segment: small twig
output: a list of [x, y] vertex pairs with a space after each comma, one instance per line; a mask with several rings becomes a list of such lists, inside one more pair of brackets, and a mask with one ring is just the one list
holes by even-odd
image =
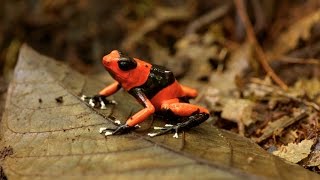
[[155, 120], [154, 121], [154, 116], [152, 116], [151, 121], [145, 129], [144, 129], [140, 131], [145, 131], [150, 130]]
[[182, 131], [181, 143], [181, 147], [180, 145], [179, 149], [181, 151], [184, 149], [185, 145], [185, 133], [186, 132]]
[[266, 17], [262, 8], [261, 1], [252, 0], [254, 1], [250, 1], [253, 7], [253, 11], [255, 16], [256, 21], [255, 28], [258, 32], [259, 31], [263, 30], [266, 26], [267, 22], [266, 21]]
[[244, 24], [246, 29], [248, 41], [253, 45], [258, 56], [257, 60], [258, 59], [263, 68], [266, 72], [274, 81], [277, 84], [284, 90], [286, 90], [289, 88], [288, 87], [277, 75], [273, 70], [268, 63], [268, 59], [263, 50], [256, 39], [254, 30], [253, 29], [252, 25], [246, 12], [243, 0], [234, 0], [236, 8], [240, 17], [240, 18]]
[[194, 33], [200, 28], [221, 17], [227, 13], [231, 6], [231, 4], [229, 3], [222, 5], [219, 7], [210, 11], [210, 12], [196, 19], [190, 23], [186, 29], [186, 34], [190, 34]]
[[146, 18], [143, 23], [134, 31], [130, 32], [127, 36], [122, 42], [121, 48], [125, 50], [130, 52], [132, 50], [136, 47], [138, 42], [145, 38], [145, 35], [153, 30], [158, 28], [159, 26], [165, 22], [176, 20], [185, 20], [191, 18], [194, 12], [191, 8], [192, 6], [193, 8], [192, 3], [188, 3], [184, 6], [177, 8], [156, 7], [154, 11], [154, 16]]
[[277, 130], [286, 128], [287, 127], [298, 121], [303, 119], [308, 116], [308, 115], [305, 110], [301, 110], [301, 112], [299, 112], [292, 117], [286, 116], [284, 116], [268, 124], [268, 126], [264, 129], [262, 131], [263, 134], [260, 137], [256, 138], [252, 138], [255, 142], [259, 143], [264, 140], [275, 134]]
[[271, 86], [266, 85], [254, 80], [251, 81], [255, 84], [261, 85], [259, 86], [260, 88], [258, 89], [265, 91], [265, 92], [274, 93], [280, 96], [285, 97], [289, 99], [293, 100], [297, 102], [302, 103], [315, 109], [315, 110], [319, 112], [320, 110], [320, 109], [319, 105], [314, 102], [310, 101], [297, 97], [295, 97], [289, 94], [278, 88], [278, 89], [275, 88]]
[[275, 56], [271, 58], [273, 59], [277, 59], [277, 61], [280, 61], [288, 63], [297, 64], [305, 64], [320, 65], [320, 61], [319, 59], [311, 58], [301, 58], [285, 56]]

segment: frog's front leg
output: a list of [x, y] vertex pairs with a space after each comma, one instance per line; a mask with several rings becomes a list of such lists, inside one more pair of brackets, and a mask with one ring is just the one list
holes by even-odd
[[83, 94], [81, 98], [84, 102], [85, 101], [92, 107], [103, 109], [106, 109], [106, 105], [109, 104], [116, 104], [116, 101], [112, 100], [107, 100], [106, 98], [111, 95], [118, 91], [121, 87], [121, 85], [117, 81], [102, 89], [99, 93], [99, 94], [92, 97], [88, 97], [84, 95]]
[[155, 109], [151, 102], [139, 88], [135, 88], [129, 91], [129, 93], [135, 97], [144, 107], [145, 108], [141, 110], [128, 119], [124, 125], [121, 125], [114, 129], [106, 128], [100, 128], [100, 133], [105, 133], [106, 136], [110, 135], [121, 134], [127, 133], [134, 129], [138, 128], [139, 126], [138, 124], [146, 119], [151, 115], [154, 113]]
[[81, 100], [82, 100], [88, 103], [91, 107], [95, 108], [106, 109], [106, 105], [109, 104], [117, 104], [117, 102], [113, 100], [108, 100], [107, 98], [106, 100], [107, 96], [100, 95], [96, 95], [92, 97], [88, 97], [84, 95], [82, 95]]
[[99, 132], [105, 134], [105, 136], [114, 135], [124, 134], [130, 132], [130, 131], [135, 129], [139, 127], [133, 126], [134, 127], [129, 126], [126, 124], [122, 125], [120, 125], [116, 128], [108, 128], [104, 127], [100, 128]]

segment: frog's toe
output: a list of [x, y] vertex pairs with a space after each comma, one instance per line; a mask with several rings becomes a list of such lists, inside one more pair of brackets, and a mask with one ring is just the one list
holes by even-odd
[[101, 127], [99, 130], [99, 132], [100, 134], [106, 131], [108, 129], [105, 127]]

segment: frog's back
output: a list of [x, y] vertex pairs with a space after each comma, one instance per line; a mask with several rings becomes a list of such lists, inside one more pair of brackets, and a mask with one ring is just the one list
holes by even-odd
[[145, 95], [146, 95], [148, 99], [152, 99], [154, 96], [165, 88], [169, 86], [175, 82], [175, 78], [172, 72], [168, 70], [164, 67], [156, 65], [152, 65], [147, 81], [142, 85], [136, 88], [140, 88]]

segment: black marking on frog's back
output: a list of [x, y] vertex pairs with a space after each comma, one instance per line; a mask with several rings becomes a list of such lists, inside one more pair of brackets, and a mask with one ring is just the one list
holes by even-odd
[[152, 66], [150, 70], [150, 73], [146, 82], [142, 85], [134, 88], [128, 91], [131, 95], [133, 92], [132, 90], [136, 88], [139, 88], [145, 94], [148, 99], [150, 99], [156, 95], [159, 91], [175, 82], [175, 78], [172, 71], [169, 70], [164, 67], [157, 65], [153, 65], [152, 63]]

